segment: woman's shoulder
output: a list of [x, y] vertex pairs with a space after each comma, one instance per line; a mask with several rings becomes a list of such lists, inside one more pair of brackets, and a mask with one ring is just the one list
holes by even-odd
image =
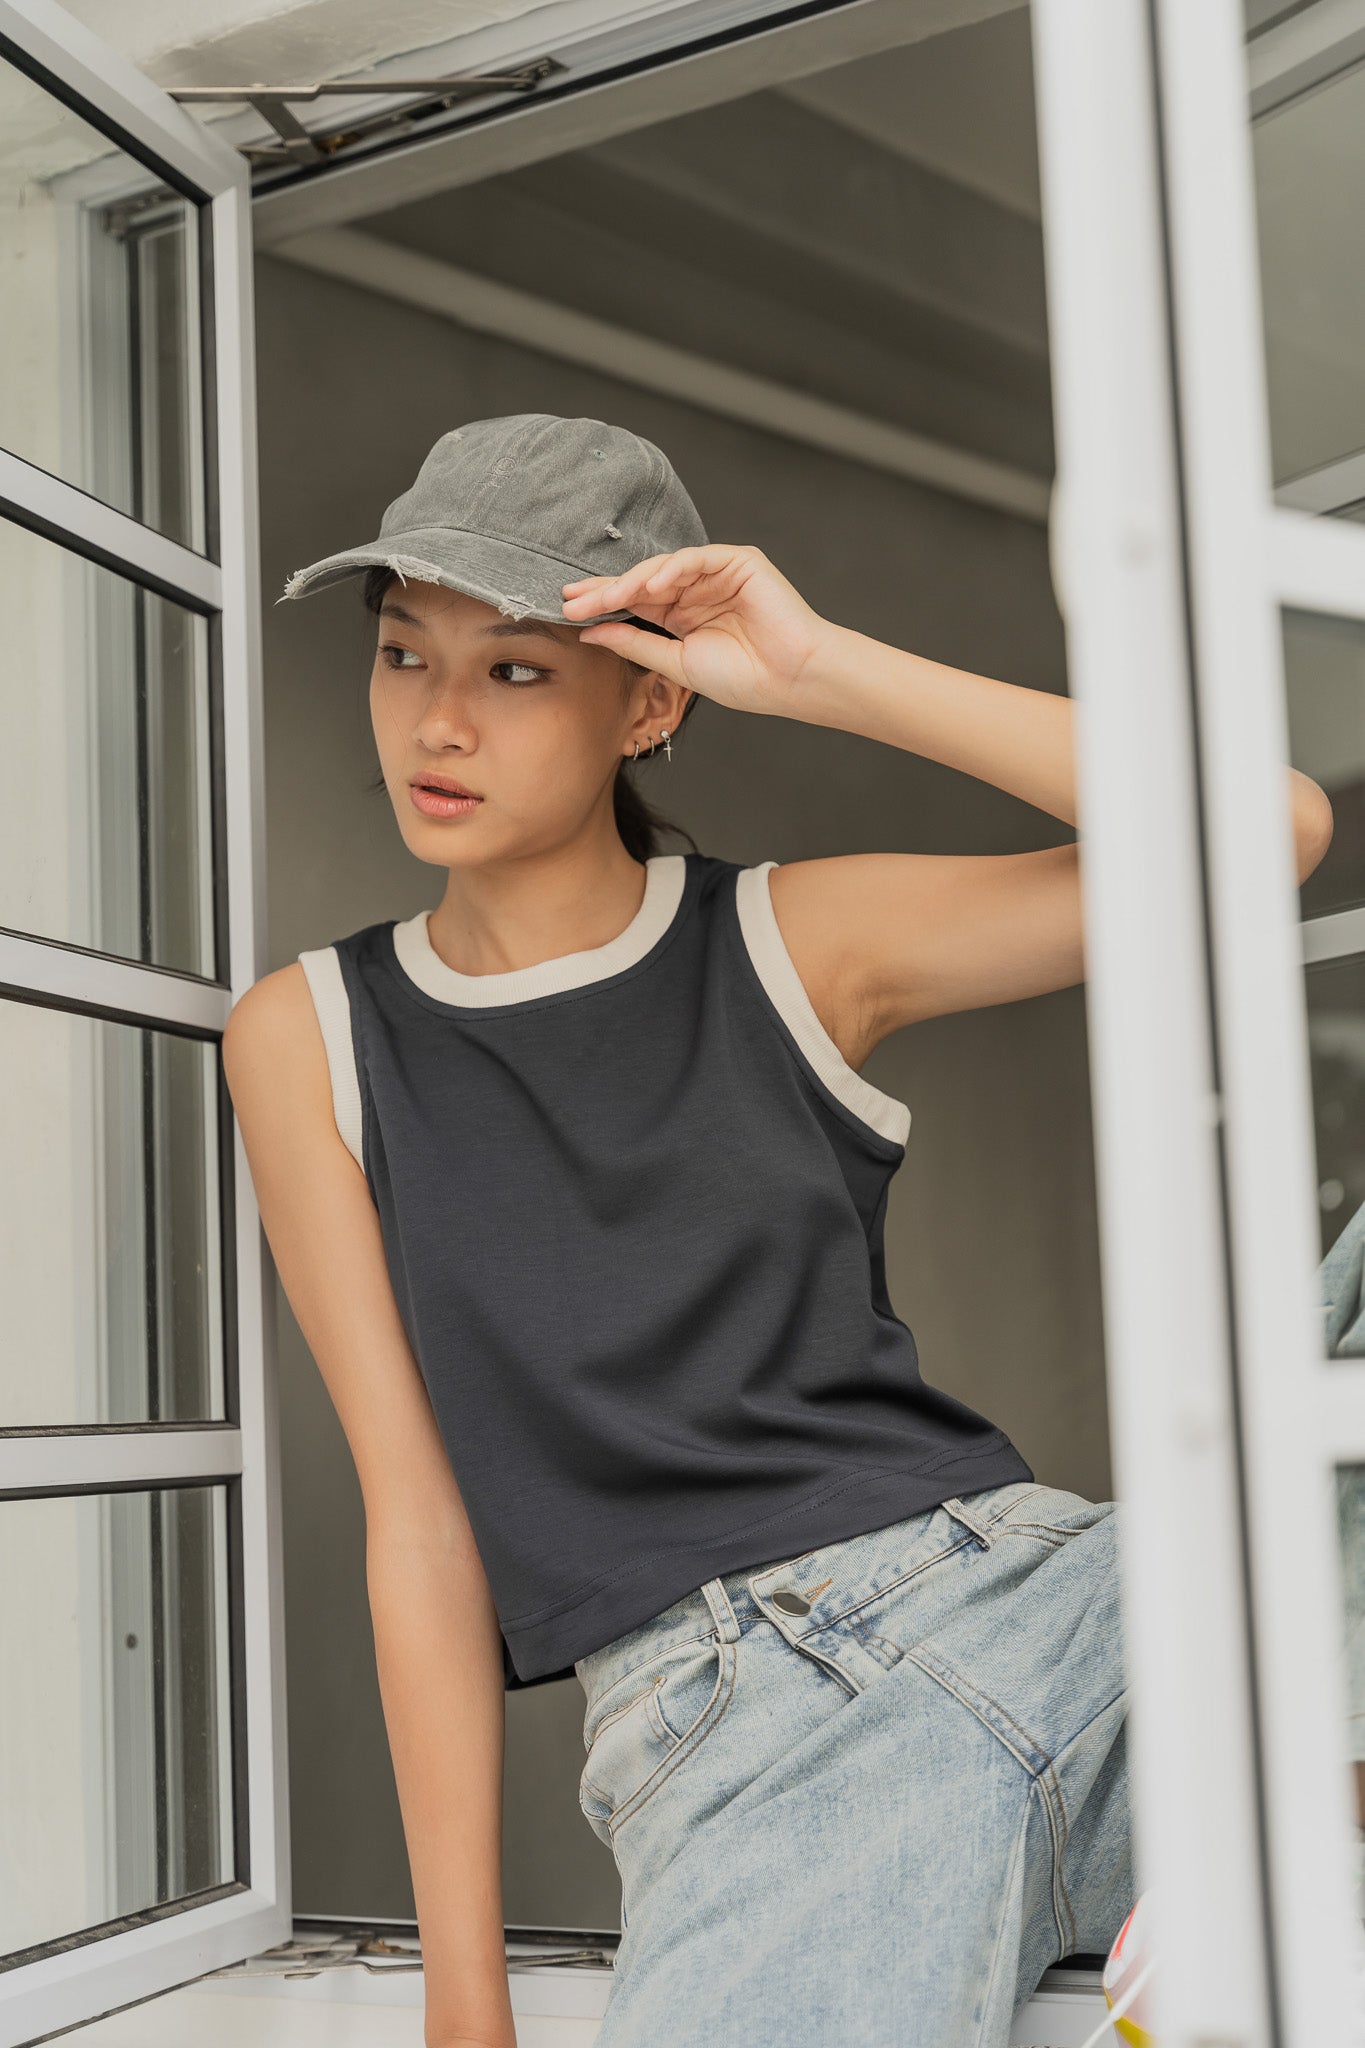
[[237, 997], [230, 1009], [221, 1038], [225, 1070], [245, 1058], [254, 1059], [285, 1048], [316, 1033], [315, 1005], [304, 955], [264, 974]]
[[[223, 1070], [234, 1107], [243, 1124], [260, 1131], [282, 1115], [299, 1131], [334, 1129], [358, 1163], [362, 1163], [358, 1098], [350, 1114], [350, 1095], [339, 1095], [339, 1079], [350, 1066], [338, 1041], [338, 1017], [349, 1033], [339, 979], [334, 987], [318, 970], [318, 960], [337, 957], [332, 948], [321, 948], [310, 963], [305, 954], [263, 975], [232, 1004], [222, 1037]], [[347, 1114], [338, 1114], [344, 1099]]]
[[226, 1048], [229, 1030], [236, 1040], [266, 1038], [277, 1032], [306, 1029], [312, 1021], [318, 992], [338, 975], [343, 955], [363, 953], [399, 920], [391, 916], [321, 943], [302, 948], [292, 960], [264, 974], [237, 997], [230, 1011], [223, 1039]]

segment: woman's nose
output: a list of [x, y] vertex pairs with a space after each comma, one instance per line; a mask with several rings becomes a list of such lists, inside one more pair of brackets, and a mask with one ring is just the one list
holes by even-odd
[[428, 677], [426, 690], [417, 710], [416, 730], [419, 735], [440, 735], [447, 744], [454, 737], [465, 745], [471, 744], [473, 737], [472, 703], [470, 693], [457, 678], [448, 677], [437, 681]]

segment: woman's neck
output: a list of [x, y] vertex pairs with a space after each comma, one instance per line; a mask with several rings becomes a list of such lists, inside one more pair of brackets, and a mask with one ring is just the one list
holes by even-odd
[[647, 870], [631, 856], [614, 830], [611, 836], [477, 866], [450, 868], [443, 900], [430, 914], [426, 931], [439, 958], [460, 973], [476, 975], [510, 972], [570, 953], [607, 944], [626, 928], [642, 907]]

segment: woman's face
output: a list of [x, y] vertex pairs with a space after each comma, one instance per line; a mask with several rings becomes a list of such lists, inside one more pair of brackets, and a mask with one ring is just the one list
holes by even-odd
[[[637, 676], [606, 648], [580, 644], [577, 625], [512, 620], [489, 604], [439, 584], [391, 581], [382, 601], [369, 703], [379, 760], [404, 840], [416, 857], [439, 866], [471, 865], [553, 846], [575, 835], [597, 803], [609, 803], [612, 780], [658, 690], [671, 694], [673, 687], [651, 673]], [[456, 782], [478, 799], [452, 802], [422, 789], [425, 776]]]

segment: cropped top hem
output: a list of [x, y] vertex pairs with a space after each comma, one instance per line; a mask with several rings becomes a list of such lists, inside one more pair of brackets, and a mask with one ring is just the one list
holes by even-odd
[[[957, 1448], [923, 1465], [901, 1469], [860, 1468], [841, 1473], [758, 1524], [749, 1523], [708, 1543], [648, 1553], [582, 1598], [541, 1621], [520, 1625], [503, 1623], [507, 1689], [574, 1676], [577, 1661], [653, 1617], [710, 1579], [752, 1564], [755, 1570], [830, 1542], [843, 1540], [941, 1504], [944, 1500], [1037, 1476], [1002, 1430], [995, 1430], [973, 1448]], [[648, 1572], [648, 1598], [642, 1601], [641, 1574]]]

